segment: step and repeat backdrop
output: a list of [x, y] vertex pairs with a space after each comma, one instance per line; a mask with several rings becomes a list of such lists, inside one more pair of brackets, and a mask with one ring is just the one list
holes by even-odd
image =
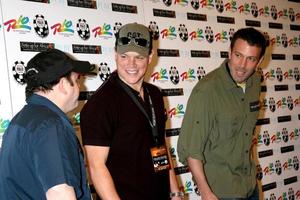
[[11, 119], [22, 107], [25, 103], [25, 92], [24, 73], [28, 60], [38, 52], [54, 47], [72, 54], [75, 58], [89, 61], [97, 65], [100, 73], [95, 77], [88, 77], [83, 81], [80, 96], [80, 106], [69, 115], [79, 135], [80, 110], [85, 102], [116, 68], [114, 58], [114, 34], [124, 24], [131, 22], [136, 22], [144, 24], [152, 30], [155, 50], [155, 57], [148, 70], [146, 81], [156, 85], [161, 88], [164, 95], [165, 105], [168, 116], [166, 133], [173, 163], [181, 188], [186, 194], [186, 199], [200, 199], [196, 194], [197, 189], [187, 166], [183, 166], [178, 160], [176, 149], [177, 141], [188, 98], [194, 85], [202, 78], [221, 64], [224, 59], [228, 57], [228, 50], [233, 33], [241, 27], [251, 26], [261, 30], [269, 40], [269, 47], [264, 61], [258, 70], [261, 75], [261, 101], [260, 114], [253, 139], [254, 153], [257, 163], [257, 180], [260, 186], [261, 199], [270, 200], [300, 199], [299, 161], [300, 155], [300, 0], [294, 0], [143, 0], [26, 0], [0, 0], [0, 141]]

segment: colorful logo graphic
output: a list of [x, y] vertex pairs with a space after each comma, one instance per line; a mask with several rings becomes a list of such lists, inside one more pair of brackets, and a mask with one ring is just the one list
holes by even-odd
[[154, 72], [151, 76], [153, 82], [157, 81], [161, 81], [163, 82], [168, 80], [167, 71], [167, 69], [163, 68], [161, 68], [159, 72]]
[[228, 41], [228, 35], [227, 31], [222, 30], [222, 32], [221, 33], [217, 33], [215, 36], [216, 42], [220, 41], [220, 42], [224, 43]]
[[9, 30], [20, 31], [30, 31], [31, 29], [32, 28], [28, 25], [29, 21], [29, 18], [27, 17], [25, 17], [21, 15], [18, 19], [19, 20], [13, 19], [9, 20], [5, 22], [4, 21], [4, 26], [8, 27], [6, 28], [7, 32], [11, 31]]
[[249, 3], [245, 3], [245, 4], [238, 7], [239, 12], [242, 13], [246, 14], [246, 15], [250, 13], [251, 9], [251, 7]]
[[237, 2], [235, 0], [231, 0], [231, 1], [225, 4], [225, 10], [227, 11], [236, 12], [237, 10]]
[[174, 108], [170, 109], [168, 112], [168, 114], [170, 118], [175, 117], [183, 117], [185, 112], [184, 113], [184, 108], [183, 104], [179, 104]]
[[95, 39], [98, 36], [102, 38], [111, 38], [113, 34], [112, 31], [111, 25], [109, 24], [104, 23], [102, 27], [101, 26], [95, 27], [92, 31], [94, 34]]
[[298, 47], [300, 43], [300, 42], [298, 37], [294, 36], [293, 38], [289, 39], [288, 44], [289, 46], [294, 47]]
[[170, 26], [168, 29], [164, 29], [159, 33], [161, 34], [163, 39], [165, 38], [166, 39], [170, 39], [172, 40], [177, 38], [176, 29], [174, 26]]
[[270, 10], [268, 6], [264, 6], [263, 8], [259, 9], [259, 15], [262, 16], [268, 17], [270, 14]]
[[289, 140], [290, 142], [298, 140], [299, 138], [300, 129], [296, 128], [289, 131], [288, 128], [284, 127], [281, 131], [277, 131], [270, 135], [268, 130], [265, 130], [261, 133], [256, 136], [258, 137], [253, 139], [253, 144], [257, 145], [259, 146], [263, 144], [266, 146], [268, 146], [272, 144], [277, 144], [281, 142], [285, 142], [286, 144]]
[[57, 23], [52, 26], [51, 25], [51, 30], [53, 30], [53, 35], [57, 34], [55, 33], [67, 34], [71, 34], [69, 33], [73, 34], [74, 32], [73, 24], [72, 21], [64, 19], [63, 23]]
[[182, 6], [187, 6], [188, 4], [188, 0], [175, 0], [175, 5], [178, 4]]
[[215, 1], [211, 0], [201, 0], [200, 3], [201, 7], [204, 8], [204, 7], [209, 9], [213, 9], [214, 7], [214, 3], [213, 2]]
[[289, 14], [288, 9], [284, 9], [278, 12], [278, 17], [283, 19], [287, 19], [289, 16]]
[[204, 39], [204, 31], [202, 29], [198, 28], [196, 31], [192, 31], [189, 35], [189, 36], [192, 41], [194, 40], [199, 41], [203, 41]]
[[183, 193], [192, 193], [193, 191], [192, 185], [192, 181], [186, 181], [183, 186], [181, 186], [180, 190], [183, 191], [185, 192]]
[[10, 122], [8, 119], [6, 119], [0, 118], [0, 135], [1, 137], [4, 133]]
[[184, 72], [180, 75], [182, 81], [195, 81], [196, 79], [196, 77], [195, 70], [190, 68], [189, 67], [188, 71]]

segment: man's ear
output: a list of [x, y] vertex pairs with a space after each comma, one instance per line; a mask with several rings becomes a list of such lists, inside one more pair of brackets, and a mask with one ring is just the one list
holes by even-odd
[[64, 77], [62, 77], [59, 81], [57, 85], [58, 90], [62, 93], [65, 94], [67, 93], [66, 87], [67, 85], [65, 84], [68, 84], [68, 80]]

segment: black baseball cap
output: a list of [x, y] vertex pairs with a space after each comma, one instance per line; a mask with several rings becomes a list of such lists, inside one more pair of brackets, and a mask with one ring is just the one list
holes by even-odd
[[76, 60], [72, 58], [64, 52], [57, 49], [48, 49], [48, 50], [41, 52], [37, 54], [31, 59], [29, 61], [26, 68], [25, 80], [27, 84], [27, 86], [32, 87], [37, 87], [43, 84], [50, 83], [60, 78], [69, 72], [74, 72], [85, 75], [86, 74], [93, 75], [97, 74], [95, 65], [91, 65], [88, 61], [82, 61]]

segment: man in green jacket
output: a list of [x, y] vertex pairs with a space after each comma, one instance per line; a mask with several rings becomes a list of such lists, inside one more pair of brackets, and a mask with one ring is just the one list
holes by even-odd
[[224, 61], [221, 66], [199, 81], [194, 88], [188, 101], [186, 111], [178, 141], [178, 150], [179, 160], [183, 163], [188, 165], [201, 195], [202, 200], [214, 200], [218, 199], [227, 200], [250, 200], [258, 199], [258, 190], [256, 186], [255, 171], [255, 164], [251, 157], [251, 150], [252, 138], [259, 110], [260, 81], [260, 77], [255, 71], [258, 65], [262, 62], [267, 44], [263, 34], [253, 28], [245, 28], [237, 31], [234, 35], [231, 42], [229, 54], [229, 58]]

